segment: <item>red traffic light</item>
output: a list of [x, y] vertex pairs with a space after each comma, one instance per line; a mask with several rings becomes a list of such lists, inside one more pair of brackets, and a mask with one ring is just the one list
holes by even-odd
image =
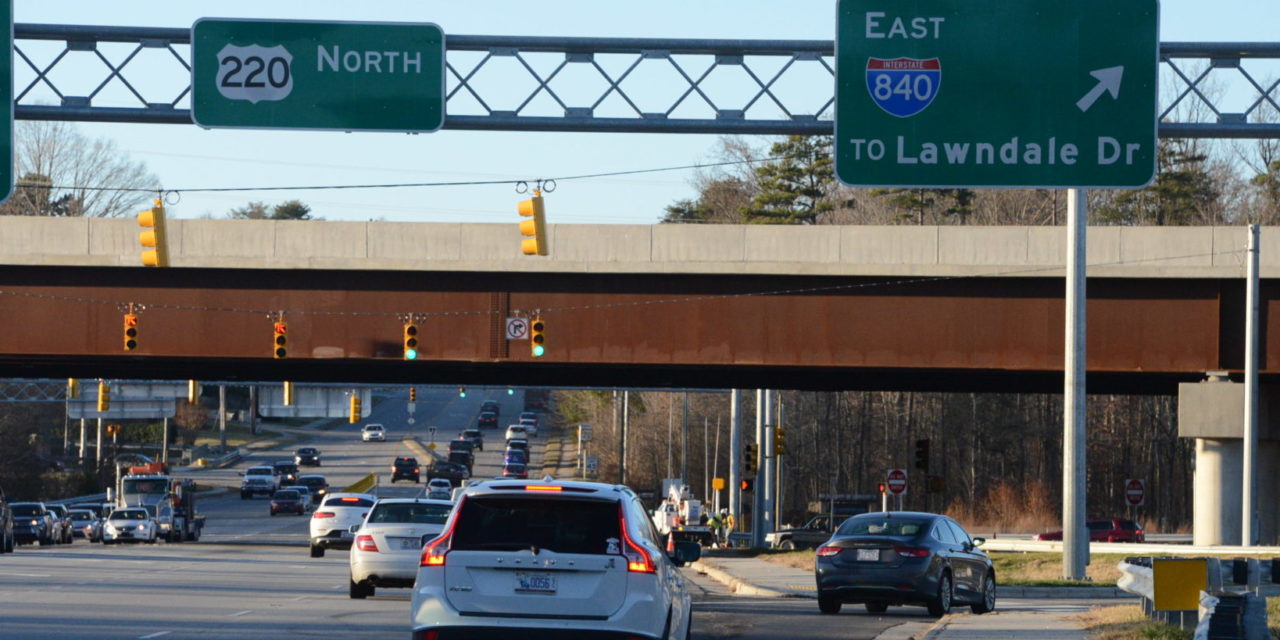
[[886, 484], [884, 483], [879, 483], [877, 486], [877, 491], [880, 493], [885, 493], [887, 488]]
[[740, 490], [749, 492], [754, 490], [754, 479], [744, 479], [740, 481]]

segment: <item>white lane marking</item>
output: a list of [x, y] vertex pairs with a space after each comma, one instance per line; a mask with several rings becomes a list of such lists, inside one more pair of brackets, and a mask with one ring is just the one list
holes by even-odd
[[170, 631], [162, 631], [139, 637], [139, 640], [147, 640], [153, 638], [155, 638], [173, 633]]
[[334, 590], [340, 589], [344, 586], [342, 585], [338, 584], [340, 585], [334, 585], [334, 586], [330, 588]]
[[31, 574], [27, 573], [7, 572], [0, 572], [0, 575], [6, 575], [22, 577], [51, 577], [51, 574]]
[[227, 617], [239, 617], [253, 612], [253, 610], [246, 610], [231, 614]]

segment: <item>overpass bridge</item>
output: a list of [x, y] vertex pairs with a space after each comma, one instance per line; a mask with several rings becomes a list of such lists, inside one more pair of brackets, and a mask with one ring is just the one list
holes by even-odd
[[[133, 220], [10, 217], [0, 222], [0, 310], [8, 325], [0, 338], [0, 369], [15, 377], [117, 377], [499, 384], [675, 386], [1060, 392], [1063, 357], [1063, 282], [1066, 233], [1057, 227], [654, 225], [550, 225], [551, 256], [522, 256], [515, 224], [173, 220], [169, 226], [171, 269], [142, 268]], [[1089, 391], [1170, 393], [1211, 371], [1243, 368], [1244, 227], [1097, 227], [1089, 229]], [[1273, 289], [1263, 282], [1263, 381], [1280, 376], [1280, 341]], [[536, 315], [546, 322], [547, 354], [534, 359], [525, 341], [506, 341], [504, 318]], [[1262, 230], [1263, 279], [1280, 277], [1280, 231]], [[402, 360], [401, 324], [411, 316], [422, 326], [419, 361]], [[131, 304], [140, 310], [139, 347], [130, 353], [122, 349], [122, 316]], [[281, 313], [289, 324], [289, 358], [272, 359], [272, 322]]]

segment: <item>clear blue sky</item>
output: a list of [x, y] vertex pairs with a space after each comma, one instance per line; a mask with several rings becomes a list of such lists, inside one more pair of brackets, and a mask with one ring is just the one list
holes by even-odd
[[[684, 165], [711, 159], [717, 136], [662, 134], [585, 134], [453, 131], [411, 136], [404, 134], [204, 130], [188, 125], [80, 124], [92, 136], [109, 137], [158, 176], [166, 188], [508, 179]], [[484, 1], [465, 2], [433, 0], [342, 2], [323, 0], [191, 1], [15, 0], [15, 22], [186, 27], [199, 17], [226, 17], [435, 22], [448, 34], [706, 38], [833, 39], [835, 0], [647, 0], [641, 3], [606, 0]], [[290, 198], [300, 198], [326, 219], [357, 220], [515, 222], [515, 203], [522, 198], [507, 185], [490, 186], [322, 192], [187, 195], [170, 211], [178, 217], [217, 216], [252, 199], [274, 203]], [[661, 217], [664, 205], [694, 195], [688, 171], [562, 183], [548, 198], [548, 216], [551, 223], [652, 223]], [[1275, 41], [1280, 38], [1280, 0], [1166, 0], [1161, 3], [1161, 41]], [[83, 82], [100, 82], [101, 74]]]

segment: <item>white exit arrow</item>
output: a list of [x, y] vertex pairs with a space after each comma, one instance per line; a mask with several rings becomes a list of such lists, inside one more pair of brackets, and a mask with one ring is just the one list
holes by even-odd
[[1110, 92], [1112, 99], [1117, 99], [1124, 69], [1123, 65], [1091, 71], [1090, 75], [1099, 81], [1089, 92], [1076, 103], [1078, 108], [1083, 112], [1087, 112], [1096, 101], [1105, 92]]

